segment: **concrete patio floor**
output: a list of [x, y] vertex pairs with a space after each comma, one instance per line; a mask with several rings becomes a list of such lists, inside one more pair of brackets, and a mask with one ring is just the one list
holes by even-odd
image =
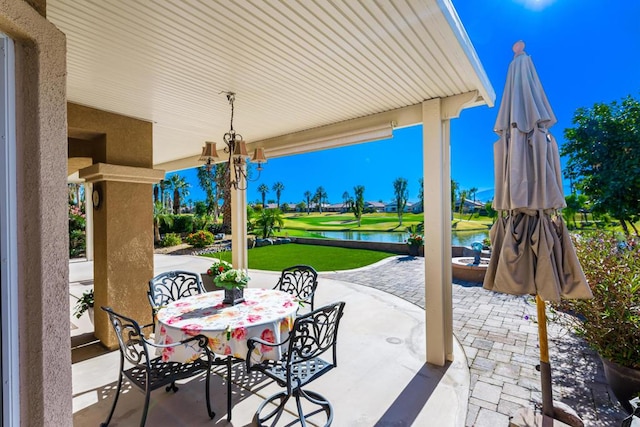
[[[454, 362], [444, 367], [425, 364], [424, 310], [401, 298], [376, 289], [321, 276], [316, 297], [316, 306], [339, 300], [346, 301], [345, 313], [340, 328], [338, 342], [338, 368], [313, 383], [309, 388], [326, 396], [334, 404], [334, 426], [464, 426], [468, 409], [470, 378], [467, 360], [460, 344], [454, 339]], [[204, 400], [204, 378], [198, 377], [185, 383], [176, 394], [158, 390], [152, 393], [147, 426], [215, 425], [254, 426], [253, 416], [259, 404], [278, 387], [265, 381], [245, 374], [243, 364], [234, 365], [233, 384], [233, 419], [231, 423], [226, 422], [226, 380], [217, 374], [212, 376], [212, 403], [216, 416], [213, 421], [207, 417]], [[79, 319], [70, 316], [73, 366], [73, 401], [74, 425], [81, 426], [97, 425], [105, 419], [113, 402], [119, 362], [118, 352], [107, 352], [94, 340], [89, 319], [85, 315]], [[138, 426], [144, 401], [143, 393], [124, 388], [128, 391], [121, 395], [111, 426]], [[190, 256], [155, 255], [155, 273], [177, 269], [204, 272], [211, 263], [208, 259]], [[70, 302], [72, 306], [83, 291], [92, 287], [93, 267], [91, 262], [71, 261], [70, 266]], [[278, 273], [250, 271], [251, 287], [272, 287], [277, 281]]]

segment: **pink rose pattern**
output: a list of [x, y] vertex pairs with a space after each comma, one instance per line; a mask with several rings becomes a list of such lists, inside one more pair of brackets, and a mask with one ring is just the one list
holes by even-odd
[[186, 325], [183, 325], [181, 329], [184, 334], [188, 336], [195, 336], [199, 334], [202, 329], [202, 326], [198, 324], [190, 324]]
[[[259, 337], [263, 340], [271, 343], [275, 343], [276, 342], [274, 332], [270, 329], [264, 329]], [[267, 353], [271, 351], [273, 347], [265, 345], [260, 345], [260, 349], [263, 354]]]
[[[158, 317], [160, 333], [157, 338], [158, 342], [165, 344], [176, 342], [203, 333], [209, 337], [209, 347], [218, 355], [231, 355], [242, 358], [246, 357], [247, 349], [246, 340], [254, 335], [269, 342], [285, 339], [292, 327], [297, 306], [291, 295], [285, 295], [276, 291], [264, 289], [248, 289], [245, 295], [246, 301], [242, 304], [231, 307], [222, 304], [222, 292], [201, 294], [184, 301], [177, 301], [160, 310]], [[191, 342], [186, 345], [161, 350], [162, 361], [183, 361], [192, 360], [198, 353], [197, 343]], [[279, 349], [267, 346], [261, 346], [256, 350], [265, 358], [279, 358]]]
[[233, 330], [231, 334], [232, 339], [239, 340], [247, 339], [247, 332], [246, 328], [242, 327]]

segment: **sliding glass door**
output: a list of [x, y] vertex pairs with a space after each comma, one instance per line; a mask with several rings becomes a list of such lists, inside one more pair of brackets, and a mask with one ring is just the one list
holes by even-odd
[[2, 409], [2, 416], [0, 426], [20, 426], [19, 411], [18, 316], [17, 305], [17, 273], [16, 168], [15, 113], [15, 67], [13, 41], [3, 34], [0, 33], [0, 186], [0, 302], [0, 317], [1, 321], [0, 338], [0, 351], [2, 363], [1, 375], [0, 402]]

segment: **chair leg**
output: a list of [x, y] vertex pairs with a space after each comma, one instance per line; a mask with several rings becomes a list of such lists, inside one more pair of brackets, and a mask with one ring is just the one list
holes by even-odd
[[206, 395], [207, 411], [210, 418], [212, 419], [215, 417], [215, 413], [212, 409], [211, 407], [210, 396], [210, 376], [211, 372], [210, 367], [207, 369], [206, 376]]
[[122, 371], [121, 370], [119, 377], [118, 383], [114, 400], [112, 407], [107, 419], [104, 423], [101, 423], [101, 427], [106, 427], [108, 426], [113, 415], [117, 404], [120, 393], [121, 388], [123, 379]]
[[325, 412], [327, 420], [325, 427], [329, 427], [332, 423], [333, 417], [333, 408], [330, 402], [323, 396], [318, 393], [311, 391], [307, 390], [303, 390], [299, 388], [296, 392], [296, 398], [303, 397], [313, 404], [320, 406], [320, 408], [305, 415], [302, 412], [300, 404], [298, 406], [298, 411], [301, 419], [310, 417], [323, 411]]
[[[266, 426], [262, 424], [275, 416], [275, 418], [271, 424], [271, 426], [275, 426], [281, 416], [287, 402], [291, 396], [285, 390], [275, 394], [264, 400], [258, 408], [256, 412], [256, 420], [259, 427]], [[280, 402], [275, 409], [263, 417], [259, 417], [261, 413], [265, 407], [273, 402], [278, 399], [280, 399]]]
[[296, 402], [297, 409], [300, 422], [302, 427], [306, 427], [307, 426], [304, 412], [303, 411], [302, 407], [299, 393], [296, 392], [294, 395]]
[[140, 427], [144, 427], [146, 423], [147, 414], [150, 401], [150, 395], [151, 391], [148, 387], [145, 391], [145, 403], [141, 420]]
[[232, 356], [227, 356], [227, 411], [228, 415], [227, 416], [227, 421], [231, 421], [232, 417], [232, 388], [231, 384], [232, 372]]

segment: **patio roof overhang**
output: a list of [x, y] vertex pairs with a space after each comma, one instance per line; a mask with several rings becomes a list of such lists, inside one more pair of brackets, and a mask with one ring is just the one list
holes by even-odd
[[[267, 159], [391, 137], [392, 128], [423, 123], [423, 165], [425, 172], [425, 199], [439, 201], [433, 208], [425, 211], [425, 277], [427, 361], [441, 366], [453, 357], [451, 274], [449, 120], [458, 116], [461, 108], [493, 104], [496, 96], [450, 0], [336, 1], [215, 0], [205, 1], [76, 2], [72, 0], [47, 0], [47, 17], [67, 35], [67, 98], [70, 102], [152, 123], [153, 168], [170, 171], [198, 166], [204, 141], [221, 142], [222, 135], [229, 130], [230, 109], [224, 92], [236, 92], [234, 128], [243, 135], [249, 149], [263, 146]], [[232, 241], [234, 267], [248, 267], [245, 191], [231, 191]], [[69, 136], [86, 129], [69, 129]]]
[[204, 141], [219, 141], [229, 127], [229, 107], [223, 91], [237, 92], [234, 125], [251, 147], [264, 146], [267, 158], [336, 147], [381, 138], [389, 133], [390, 125], [407, 126], [422, 122], [422, 101], [471, 93], [470, 106], [494, 103], [495, 93], [450, 0], [401, 0], [390, 2], [368, 2], [311, 0], [302, 2], [239, 1], [79, 2], [68, 0], [47, 0], [47, 17], [67, 35], [68, 101], [153, 122], [153, 167], [171, 171], [200, 165], [198, 160]]

